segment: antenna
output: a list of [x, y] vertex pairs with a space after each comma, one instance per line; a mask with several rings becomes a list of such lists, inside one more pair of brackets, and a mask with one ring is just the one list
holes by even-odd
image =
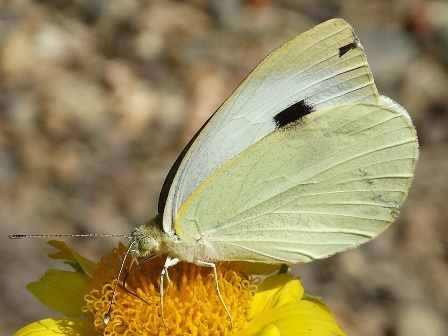
[[132, 236], [123, 235], [107, 234], [95, 233], [91, 233], [93, 234], [43, 234], [39, 235], [33, 234], [8, 234], [8, 237], [11, 239], [35, 238], [43, 238], [62, 237], [112, 237], [125, 238], [132, 239]]

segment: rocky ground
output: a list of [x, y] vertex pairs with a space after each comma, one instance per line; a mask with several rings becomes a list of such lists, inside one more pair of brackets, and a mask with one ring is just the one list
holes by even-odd
[[[387, 1], [361, 0], [343, 1], [255, 0], [247, 1], [191, 0], [187, 1], [137, 0], [45, 0], [39, 1], [18, 0], [0, 2], [0, 248], [2, 259], [0, 273], [0, 334], [7, 335], [33, 320], [54, 315], [29, 294], [24, 285], [39, 278], [45, 270], [59, 265], [45, 257], [51, 250], [42, 239], [8, 240], [7, 233], [101, 233], [128, 234], [132, 228], [145, 222], [155, 214], [158, 194], [168, 169], [185, 143], [257, 63], [276, 46], [320, 22], [333, 17], [342, 17], [352, 24], [365, 48], [380, 92], [397, 100], [409, 111], [417, 128], [421, 147], [421, 156], [412, 188], [398, 220], [379, 238], [363, 247], [293, 269], [301, 275], [307, 292], [322, 297], [333, 310], [342, 328], [351, 335], [420, 336], [424, 335], [441, 336], [448, 334], [448, 74], [448, 4], [444, 1], [402, 0]], [[95, 261], [117, 243], [115, 239], [86, 238], [66, 241]]]

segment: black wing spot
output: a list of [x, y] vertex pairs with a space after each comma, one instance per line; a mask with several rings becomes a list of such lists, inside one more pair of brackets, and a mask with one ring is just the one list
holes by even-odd
[[274, 116], [274, 120], [277, 126], [277, 129], [285, 126], [297, 120], [298, 120], [314, 111], [312, 105], [307, 104], [305, 100], [300, 100]]
[[339, 48], [339, 57], [341, 57], [347, 53], [349, 51], [357, 48], [358, 46], [355, 39], [355, 41], [343, 46]]

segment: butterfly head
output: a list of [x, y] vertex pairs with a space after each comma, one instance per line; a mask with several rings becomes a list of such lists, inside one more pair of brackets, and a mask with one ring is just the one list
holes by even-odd
[[132, 237], [132, 245], [131, 252], [134, 257], [144, 257], [153, 254], [160, 254], [160, 247], [162, 240], [163, 233], [160, 228], [155, 217], [147, 223], [139, 227], [134, 229], [131, 235]]

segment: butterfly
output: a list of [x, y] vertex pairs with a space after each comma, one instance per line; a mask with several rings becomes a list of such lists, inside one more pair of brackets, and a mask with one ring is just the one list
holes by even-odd
[[[418, 157], [418, 144], [416, 131], [406, 110], [391, 99], [379, 95], [362, 46], [350, 25], [342, 19], [333, 19], [319, 25], [280, 46], [267, 56], [248, 76], [196, 134], [181, 153], [169, 172], [161, 190], [157, 215], [147, 223], [133, 230], [128, 252], [135, 257], [164, 254], [168, 256], [161, 274], [160, 295], [163, 315], [164, 278], [168, 276], [168, 269], [181, 260], [213, 268], [216, 280], [216, 262], [237, 261], [275, 265], [304, 263], [323, 258], [370, 241], [390, 225], [398, 215], [398, 209], [406, 198]], [[225, 306], [216, 281], [216, 288], [221, 302]]]

